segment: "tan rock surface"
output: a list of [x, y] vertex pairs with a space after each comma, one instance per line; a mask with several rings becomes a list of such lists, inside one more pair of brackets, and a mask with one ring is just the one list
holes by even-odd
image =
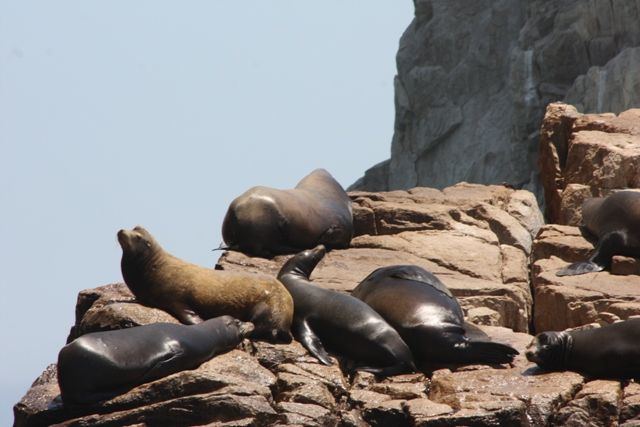
[[585, 198], [605, 196], [615, 189], [640, 188], [640, 109], [633, 109], [622, 112], [617, 116], [613, 114], [581, 114], [572, 106], [560, 103], [548, 104], [542, 127], [539, 148], [539, 162], [540, 176], [544, 189], [546, 207], [545, 212], [548, 222], [571, 225], [579, 225], [581, 220], [580, 208]]

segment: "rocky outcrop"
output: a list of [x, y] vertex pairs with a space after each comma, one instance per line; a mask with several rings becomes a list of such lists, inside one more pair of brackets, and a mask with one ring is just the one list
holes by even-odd
[[[492, 339], [510, 344], [521, 352], [511, 366], [473, 366], [396, 376], [384, 379], [365, 373], [348, 374], [342, 360], [331, 366], [322, 365], [296, 342], [285, 346], [245, 340], [237, 349], [210, 360], [194, 370], [184, 371], [138, 387], [113, 399], [90, 406], [64, 406], [60, 400], [55, 364], [48, 367], [14, 409], [16, 426], [151, 425], [200, 425], [233, 426], [265, 425], [342, 426], [390, 425], [405, 426], [512, 425], [583, 425], [586, 420], [594, 426], [639, 419], [640, 410], [638, 386], [614, 381], [590, 381], [575, 372], [545, 373], [526, 361], [523, 351], [532, 338], [527, 332], [530, 326], [556, 328], [556, 324], [545, 326], [546, 318], [572, 318], [565, 311], [588, 314], [565, 322], [566, 326], [629, 317], [636, 309], [634, 300], [614, 300], [606, 291], [585, 299], [581, 297], [596, 291], [579, 284], [574, 300], [557, 303], [554, 298], [543, 299], [546, 292], [568, 285], [545, 285], [553, 269], [543, 264], [567, 252], [578, 258], [589, 251], [589, 245], [569, 226], [544, 226], [533, 193], [501, 186], [461, 184], [441, 190], [421, 188], [383, 193], [352, 192], [356, 236], [350, 249], [330, 251], [311, 276], [315, 284], [347, 293], [373, 269], [383, 265], [415, 263], [435, 272], [462, 302], [468, 319], [478, 324]], [[123, 283], [81, 291], [76, 305], [76, 320], [68, 339], [93, 331], [116, 329], [158, 322], [178, 322], [166, 312], [139, 305]], [[230, 252], [224, 254], [216, 268], [276, 274], [285, 258], [261, 259]], [[528, 270], [529, 255], [536, 261], [533, 287], [538, 303], [533, 313]], [[547, 313], [537, 308], [549, 306]]]
[[586, 198], [605, 196], [617, 189], [640, 188], [640, 109], [631, 109], [618, 114], [579, 114], [573, 106], [558, 103], [548, 105], [540, 137], [540, 175], [545, 197], [545, 212], [548, 222], [569, 225], [579, 225], [581, 220], [581, 204]]
[[539, 132], [546, 104], [560, 100], [569, 101], [585, 112], [596, 113], [610, 111], [617, 113], [640, 104], [640, 73], [630, 71], [640, 68], [640, 6], [635, 2], [580, 1], [574, 0], [555, 2], [536, 0], [527, 2], [472, 0], [453, 2], [415, 0], [415, 17], [401, 38], [397, 58], [398, 75], [395, 79], [395, 124], [390, 159], [371, 168], [351, 189], [375, 191], [410, 188], [418, 185], [442, 188], [460, 181], [484, 183], [508, 183], [517, 187], [526, 187], [538, 193], [535, 163]]

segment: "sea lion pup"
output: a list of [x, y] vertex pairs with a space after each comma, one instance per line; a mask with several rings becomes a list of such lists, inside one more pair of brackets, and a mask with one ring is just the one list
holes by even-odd
[[543, 369], [555, 371], [571, 370], [598, 378], [640, 378], [640, 319], [632, 319], [618, 322], [598, 328], [557, 332], [544, 332], [537, 335], [528, 347], [525, 354], [528, 360], [537, 364]]
[[147, 230], [139, 226], [131, 230], [119, 230], [118, 239], [123, 251], [121, 266], [124, 281], [138, 300], [143, 304], [165, 310], [185, 324], [195, 324], [207, 319], [223, 315], [230, 315], [238, 319], [254, 323], [255, 330], [251, 337], [277, 342], [287, 343], [291, 341], [290, 328], [293, 312], [293, 300], [282, 284], [275, 279], [267, 276], [220, 271], [205, 268], [183, 261], [165, 251]]
[[253, 330], [253, 324], [241, 322], [229, 316], [222, 316], [191, 326], [168, 323], [158, 323], [124, 329], [91, 333], [81, 336], [62, 348], [58, 356], [57, 373], [62, 399], [65, 404], [89, 404], [114, 397], [142, 384], [185, 370], [193, 369], [218, 354], [231, 350], [241, 342], [245, 335]]
[[397, 265], [377, 269], [370, 274], [352, 291], [352, 295], [368, 304], [396, 329], [412, 351], [416, 365], [427, 370], [446, 366], [470, 364], [496, 364], [511, 363], [518, 351], [507, 345], [491, 341], [478, 327], [464, 322], [463, 312], [457, 300], [449, 290], [436, 276], [422, 268], [414, 265]]
[[221, 248], [239, 251], [250, 255], [266, 257], [279, 254], [290, 254], [322, 244], [329, 248], [345, 248], [349, 246], [353, 232], [353, 223], [351, 202], [347, 194], [337, 181], [325, 169], [316, 169], [300, 181], [294, 189], [282, 190], [259, 186], [250, 189], [232, 201], [223, 220], [222, 235], [226, 246]]
[[278, 277], [292, 295], [294, 302], [294, 317], [292, 325], [292, 331], [296, 339], [302, 343], [312, 355], [328, 366], [332, 363], [325, 348], [350, 359], [355, 362], [354, 370], [368, 371], [378, 375], [391, 375], [408, 372], [415, 370], [410, 350], [395, 330], [378, 314], [363, 302], [348, 295], [316, 286], [310, 282], [309, 277], [314, 268], [326, 253], [324, 246], [320, 245], [313, 249], [300, 252], [287, 261], [279, 272]]
[[624, 255], [636, 257], [640, 257], [640, 192], [632, 191], [619, 191], [603, 198], [592, 198], [585, 200], [582, 206], [582, 215], [584, 228], [598, 239], [594, 252], [588, 260], [576, 262], [556, 272], [557, 276], [577, 275], [592, 272], [600, 271], [610, 268], [611, 260], [614, 255]]

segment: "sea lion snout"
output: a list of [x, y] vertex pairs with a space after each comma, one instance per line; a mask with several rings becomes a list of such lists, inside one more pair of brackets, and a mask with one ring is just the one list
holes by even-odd
[[541, 364], [542, 362], [539, 352], [540, 352], [541, 345], [539, 337], [534, 337], [530, 344], [527, 347], [525, 353], [527, 360], [528, 360], [537, 364]]
[[313, 258], [318, 257], [321, 259], [326, 253], [326, 248], [324, 245], [320, 244], [315, 247], [315, 248], [305, 251], [305, 256], [315, 257]]
[[251, 322], [245, 322], [228, 315], [222, 316], [223, 320], [224, 320], [226, 325], [230, 327], [234, 326], [238, 328], [239, 334], [243, 338], [251, 333], [255, 330], [255, 325]]
[[124, 229], [120, 229], [117, 233], [117, 238], [119, 243], [123, 249], [130, 246], [130, 233], [129, 231]]

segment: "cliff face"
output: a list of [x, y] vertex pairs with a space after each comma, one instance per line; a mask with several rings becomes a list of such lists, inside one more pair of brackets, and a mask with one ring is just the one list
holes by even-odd
[[640, 1], [625, 2], [565, 0], [561, 2], [537, 1], [522, 2], [469, 0], [454, 2], [415, 0], [415, 17], [401, 38], [397, 58], [398, 74], [395, 79], [395, 126], [390, 159], [371, 168], [350, 189], [382, 191], [423, 186], [442, 188], [460, 181], [483, 183], [507, 183], [539, 193], [535, 163], [540, 124], [547, 104], [559, 100], [567, 100], [585, 112], [619, 112], [640, 104], [640, 73], [631, 71], [640, 69]]

